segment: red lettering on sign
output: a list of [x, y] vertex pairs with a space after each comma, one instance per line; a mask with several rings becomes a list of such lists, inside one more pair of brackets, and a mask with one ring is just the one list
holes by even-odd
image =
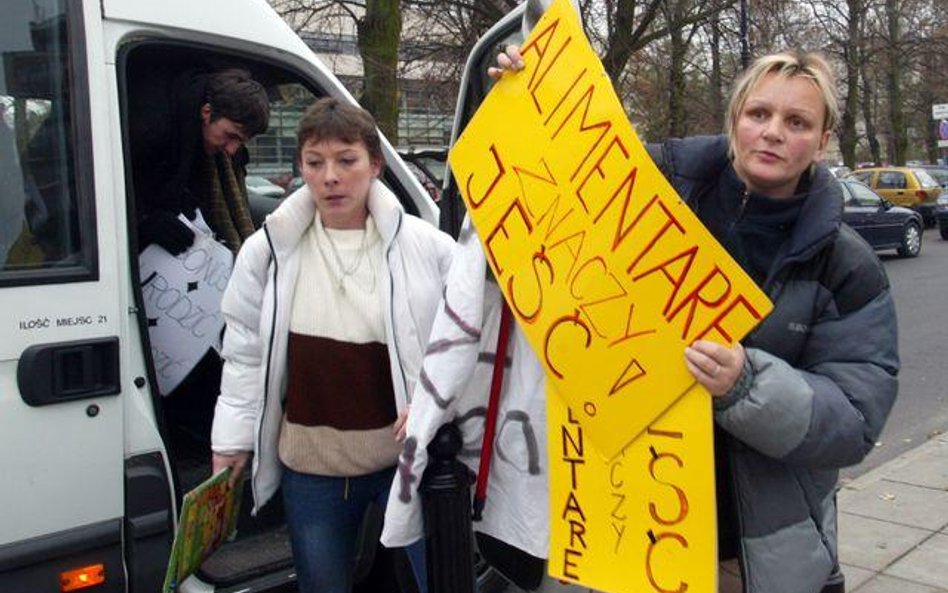
[[570, 549], [564, 549], [563, 570], [562, 572], [565, 577], [578, 581], [580, 580], [580, 576], [573, 569], [578, 568], [578, 564], [573, 559], [581, 559], [583, 555], [581, 551]]
[[649, 513], [653, 520], [660, 524], [667, 526], [676, 524], [684, 520], [688, 514], [689, 510], [689, 504], [687, 496], [683, 489], [673, 483], [659, 479], [656, 473], [656, 467], [659, 461], [663, 459], [670, 459], [674, 461], [679, 468], [684, 468], [684, 461], [676, 454], [667, 452], [657, 453], [652, 448], [653, 456], [649, 464], [649, 473], [654, 481], [673, 489], [676, 492], [679, 504], [678, 509], [678, 513], [673, 519], [665, 519], [660, 516], [657, 507], [654, 502], [649, 502]]
[[[629, 226], [617, 233], [618, 243], [613, 246], [617, 247], [646, 214], [652, 210], [653, 206], [657, 206], [666, 219], [666, 221], [661, 228], [649, 241], [646, 246], [634, 260], [629, 265], [626, 269], [627, 273], [631, 274], [640, 261], [645, 257], [664, 236], [667, 231], [673, 226], [678, 229], [680, 234], [685, 235], [686, 231], [682, 225], [667, 207], [660, 199], [656, 194], [646, 205]], [[626, 213], [623, 209], [623, 218]]]
[[570, 514], [574, 514], [578, 516], [578, 518], [585, 522], [586, 518], [585, 515], [575, 495], [575, 492], [571, 491], [568, 496], [564, 509], [561, 515], [561, 519], [568, 520]]
[[629, 310], [624, 333], [610, 343], [610, 347], [615, 346], [627, 340], [643, 335], [653, 334], [658, 331], [655, 329], [649, 329], [631, 332], [632, 326], [632, 320], [635, 306], [635, 302], [629, 303]]
[[505, 174], [506, 170], [497, 150], [496, 145], [492, 144], [489, 149], [492, 154], [498, 170], [497, 174], [490, 184], [482, 197], [478, 200], [475, 199], [473, 191], [471, 187], [474, 175], [473, 171], [469, 176], [466, 183], [466, 192], [465, 194], [468, 198], [472, 210], [477, 209], [482, 205], [485, 200], [489, 197]]
[[541, 264], [547, 271], [548, 277], [548, 282], [551, 286], [555, 279], [554, 270], [549, 260], [542, 250], [534, 254], [532, 261], [533, 279], [534, 277], [536, 287], [537, 301], [533, 309], [529, 312], [524, 310], [514, 285], [516, 276], [515, 274], [511, 274], [508, 279], [507, 286], [507, 293], [511, 307], [521, 320], [526, 323], [534, 323], [542, 310], [543, 304], [543, 291], [539, 271]]
[[578, 539], [581, 549], [586, 549], [587, 545], [583, 538], [586, 529], [583, 523], [576, 521], [569, 521], [570, 527], [570, 542], [569, 544], [570, 548], [577, 548], [576, 542]]
[[696, 340], [704, 339], [710, 331], [715, 330], [725, 339], [728, 344], [733, 343], [733, 335], [722, 325], [723, 321], [730, 317], [732, 313], [736, 311], [739, 305], [745, 311], [749, 313], [755, 320], [760, 321], [763, 317], [761, 313], [749, 303], [744, 295], [738, 295], [733, 302], [726, 308], [703, 330], [696, 335]]
[[548, 241], [553, 233], [558, 229], [560, 225], [568, 219], [574, 211], [573, 207], [569, 209], [557, 219], [557, 215], [562, 196], [557, 195], [550, 203], [548, 207], [540, 216], [536, 218], [536, 225], [538, 226], [546, 220], [547, 223], [542, 233], [544, 241]]
[[[697, 246], [693, 246], [680, 253], [679, 253], [634, 277], [632, 281], [637, 281], [656, 272], [661, 272], [673, 287], [672, 291], [664, 306], [663, 313], [667, 317], [668, 311], [687, 277], [699, 249]], [[683, 259], [683, 264], [679, 273], [673, 275], [671, 268], [678, 262]]]
[[552, 361], [550, 354], [550, 345], [554, 333], [566, 328], [562, 327], [566, 324], [574, 325], [579, 327], [585, 335], [585, 340], [584, 347], [588, 349], [592, 341], [592, 335], [588, 327], [580, 317], [578, 311], [570, 315], [561, 317], [553, 322], [547, 330], [544, 341], [544, 360], [549, 370], [557, 377], [561, 379], [565, 376]]
[[612, 386], [608, 394], [609, 398], [610, 397], [631, 383], [645, 376], [647, 372], [638, 360], [634, 358], [632, 358]]
[[[521, 53], [525, 58], [531, 53], [535, 53], [537, 57], [536, 66], [532, 71], [527, 86], [534, 103], [537, 112], [542, 114], [543, 110], [537, 97], [537, 90], [547, 75], [557, 62], [559, 58], [572, 41], [572, 37], [567, 37], [564, 42], [558, 45], [555, 49], [551, 50], [551, 46], [554, 40], [560, 21], [558, 19], [553, 21], [536, 35], [533, 40], [521, 48]], [[555, 52], [551, 59], [546, 60], [551, 51]], [[525, 60], [529, 64], [533, 60]]]
[[[685, 323], [681, 335], [682, 339], [686, 339], [699, 304], [711, 309], [715, 309], [729, 297], [731, 290], [731, 281], [717, 265], [712, 270], [681, 302], [674, 310], [667, 314], [666, 318], [670, 323], [680, 312], [687, 307], [688, 311]], [[717, 296], [710, 297], [705, 293], [705, 289], [712, 290], [711, 283], [715, 278], [720, 278], [723, 283], [723, 288]]]
[[[575, 194], [588, 213], [592, 210], [582, 193], [586, 185], [592, 177], [593, 173], [598, 173], [599, 179], [606, 179], [606, 173], [603, 169], [603, 163], [610, 154], [613, 148], [618, 148], [621, 152], [623, 166], [628, 159], [629, 154], [624, 145], [618, 137], [614, 136], [611, 141], [607, 144], [603, 152], [575, 190]], [[619, 187], [613, 192], [611, 197], [595, 218], [595, 222], [597, 222], [605, 210], [618, 194], [626, 183], [628, 179], [628, 175], [619, 185]], [[600, 196], [607, 192], [602, 188], [593, 188], [593, 196]], [[634, 179], [637, 168], [633, 167], [631, 175], [634, 184]], [[631, 185], [629, 191], [631, 194]]]
[[587, 120], [592, 102], [593, 96], [596, 89], [595, 85], [590, 85], [577, 101], [566, 117], [552, 135], [550, 139], [555, 139], [556, 137], [573, 118], [581, 106], [583, 106], [582, 115], [578, 124], [578, 132], [582, 134], [591, 130], [601, 129], [601, 133], [596, 138], [594, 143], [585, 151], [585, 155], [582, 160], [570, 176], [570, 181], [574, 180], [587, 160], [612, 127], [612, 122], [608, 120], [592, 123], [588, 123]]
[[514, 200], [491, 231], [484, 240], [485, 247], [488, 255], [493, 264], [496, 273], [500, 278], [504, 273], [504, 269], [500, 264], [495, 255], [493, 244], [498, 235], [502, 233], [503, 237], [507, 239], [511, 237], [510, 230], [506, 225], [508, 217], [515, 214], [526, 230], [526, 234], [529, 235], [533, 232], [533, 227], [529, 218], [523, 208], [519, 200]]
[[[579, 309], [588, 321], [597, 335], [602, 338], [607, 338], [607, 332], [597, 326], [590, 310], [595, 306], [622, 299], [628, 295], [626, 290], [615, 276], [608, 272], [608, 265], [602, 257], [595, 257], [584, 262], [576, 272], [570, 283], [570, 295], [580, 303]], [[598, 288], [597, 293], [606, 294], [600, 298], [591, 300], [577, 288], [578, 281], [583, 274], [590, 265], [595, 265], [600, 271], [598, 285], [595, 276], [583, 286]]]
[[[528, 186], [528, 181], [535, 182], [540, 182], [542, 189], [549, 189], [558, 190], [558, 185], [556, 180], [545, 159], [540, 158], [540, 163], [543, 167], [545, 171], [545, 176], [542, 172], [538, 173], [517, 165], [511, 167], [517, 179], [518, 185], [520, 189], [520, 195], [530, 216], [535, 219], [537, 218], [532, 203], [531, 196], [535, 194], [532, 187]], [[559, 200], [559, 192], [554, 198], [554, 203], [553, 207], [555, 212], [555, 205]]]
[[688, 543], [686, 538], [677, 533], [669, 532], [660, 534], [656, 537], [650, 530], [650, 544], [647, 549], [645, 561], [646, 574], [650, 584], [654, 590], [663, 593], [685, 593], [688, 589], [688, 583], [684, 582], [680, 582], [678, 588], [672, 589], [663, 587], [656, 581], [652, 567], [652, 555], [658, 544], [666, 540], [672, 540], [676, 542], [683, 548], [688, 548]]
[[565, 277], [569, 278], [573, 277], [574, 270], [580, 258], [585, 243], [586, 235], [586, 230], [580, 230], [554, 242], [549, 246], [548, 253], [552, 255], [561, 247], [565, 248], [570, 259], [569, 269]]

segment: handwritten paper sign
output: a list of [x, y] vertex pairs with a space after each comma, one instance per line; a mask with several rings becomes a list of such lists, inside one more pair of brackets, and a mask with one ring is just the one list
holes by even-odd
[[210, 348], [219, 349], [224, 320], [220, 311], [221, 300], [233, 267], [233, 256], [230, 250], [213, 239], [200, 219], [196, 226], [182, 216], [183, 220], [195, 231], [195, 240], [191, 248], [175, 257], [157, 245], [149, 245], [140, 255], [141, 290], [149, 327], [149, 333], [159, 389], [163, 395], [168, 395], [184, 380]]
[[549, 381], [565, 399], [599, 454], [612, 459], [695, 382], [684, 365], [683, 346], [701, 338], [730, 343], [739, 339], [771, 310], [769, 301], [705, 229], [660, 173], [635, 135], [604, 70], [586, 40], [578, 20], [568, 2], [557, 2], [548, 10], [522, 48], [527, 67], [519, 73], [507, 73], [492, 90], [450, 153], [450, 163], [493, 271], [514, 314], [546, 368]]

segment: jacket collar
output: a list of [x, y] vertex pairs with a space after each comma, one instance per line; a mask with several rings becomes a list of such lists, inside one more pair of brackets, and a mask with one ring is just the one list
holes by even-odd
[[817, 165], [810, 171], [809, 187], [797, 223], [794, 227], [787, 253], [787, 261], [804, 260], [810, 257], [838, 234], [842, 222], [843, 198], [841, 186], [825, 166]]
[[[305, 185], [284, 200], [278, 208], [267, 217], [263, 225], [270, 238], [275, 254], [282, 255], [294, 249], [314, 220], [316, 209], [312, 195], [308, 187]], [[370, 186], [368, 202], [368, 208], [386, 248], [394, 239], [398, 231], [404, 211], [397, 198], [380, 180], [375, 179]]]
[[[842, 220], [843, 202], [841, 186], [824, 165], [817, 165], [811, 171], [806, 198], [785, 251], [784, 263], [807, 259], [837, 234]], [[669, 149], [665, 156], [669, 161], [674, 175], [703, 184], [723, 183], [728, 177], [728, 169], [732, 169], [728, 155], [728, 144], [725, 135], [713, 136], [702, 136], [671, 140], [668, 144]], [[738, 180], [736, 184], [742, 188], [743, 184]]]

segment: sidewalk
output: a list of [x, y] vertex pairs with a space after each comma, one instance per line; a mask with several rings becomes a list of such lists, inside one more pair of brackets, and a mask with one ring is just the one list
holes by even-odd
[[[918, 447], [843, 485], [838, 494], [840, 559], [845, 576], [847, 593], [948, 593], [948, 435], [939, 435]], [[540, 593], [584, 593], [590, 589], [562, 585], [549, 578], [539, 589]], [[508, 591], [517, 592], [522, 591], [512, 585]]]
[[847, 593], [948, 593], [948, 436], [941, 435], [865, 474], [844, 485], [838, 493], [840, 558], [847, 583]]

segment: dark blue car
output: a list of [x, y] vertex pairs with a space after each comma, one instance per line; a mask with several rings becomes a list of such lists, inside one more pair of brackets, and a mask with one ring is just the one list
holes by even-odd
[[923, 226], [922, 217], [915, 210], [893, 205], [862, 183], [851, 179], [839, 180], [844, 190], [844, 209], [843, 220], [856, 231], [876, 250], [895, 249], [900, 257], [917, 257], [921, 250]]

